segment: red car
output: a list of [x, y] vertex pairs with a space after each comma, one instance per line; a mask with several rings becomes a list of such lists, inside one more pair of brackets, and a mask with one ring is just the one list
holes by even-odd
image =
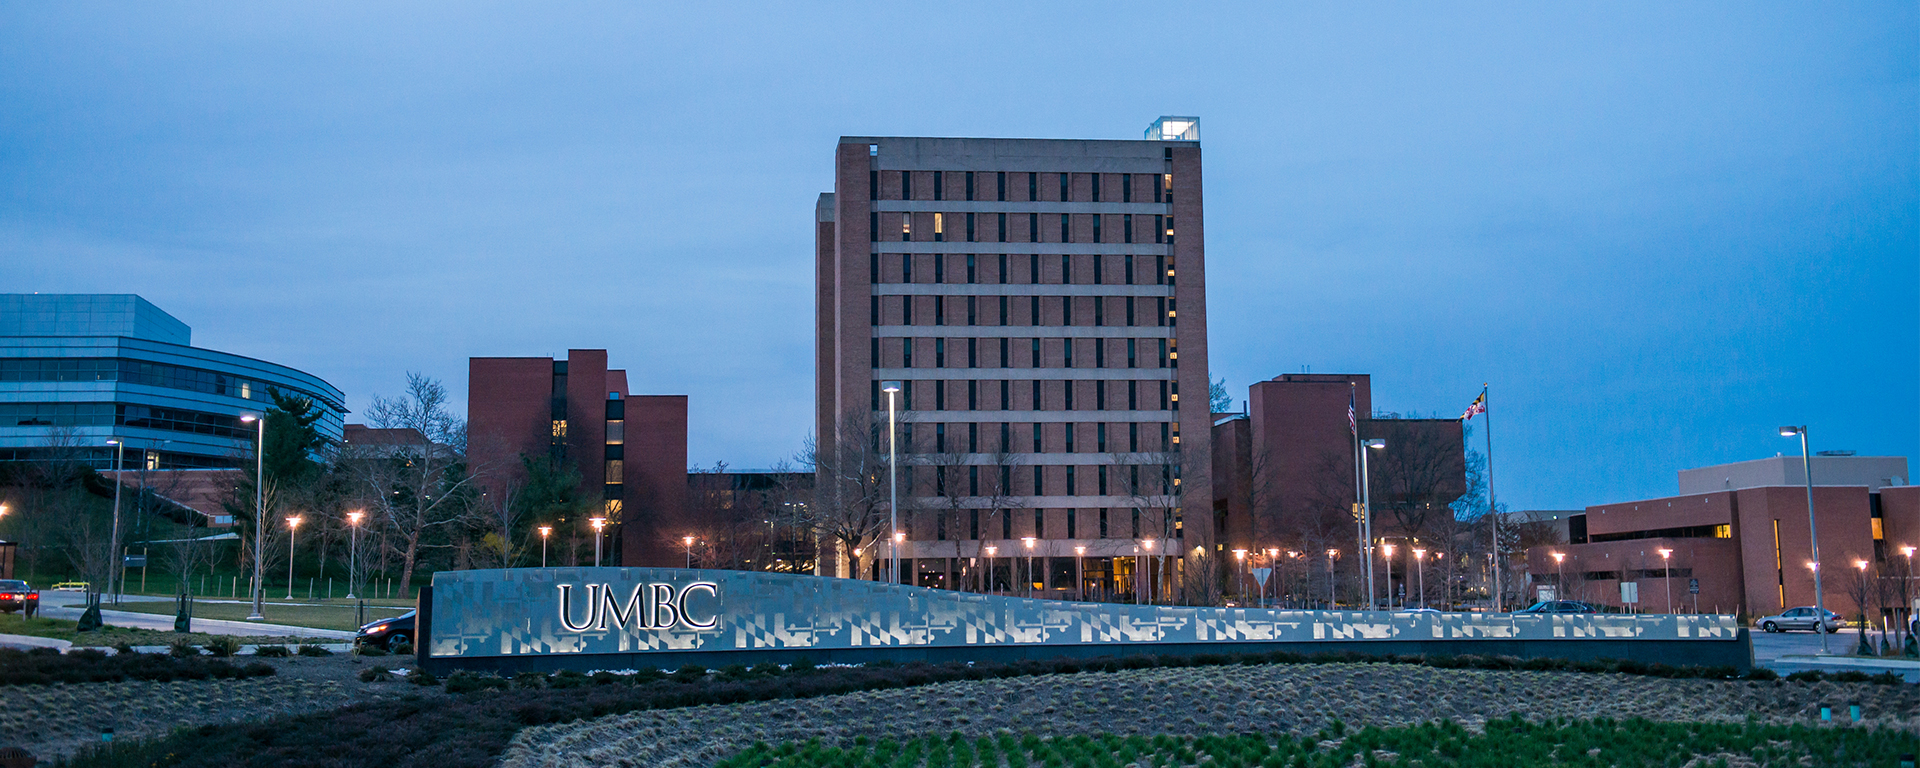
[[37, 612], [40, 597], [39, 592], [31, 587], [27, 582], [18, 580], [0, 580], [0, 612], [11, 613], [24, 610], [30, 615]]

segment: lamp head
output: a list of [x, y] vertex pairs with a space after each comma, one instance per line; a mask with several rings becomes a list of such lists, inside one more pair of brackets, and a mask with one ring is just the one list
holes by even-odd
[[985, 549], [987, 554], [990, 556], [997, 554], [997, 546], [988, 545]]
[[1086, 546], [1074, 546], [1077, 555], [1084, 555], [1086, 550]]
[[1386, 556], [1391, 557], [1394, 552], [1395, 546], [1391, 544], [1383, 544], [1382, 549]]
[[893, 537], [895, 542], [898, 543], [904, 542], [906, 535], [904, 532], [896, 532]]
[[1365, 441], [1366, 448], [1377, 449], [1383, 449], [1386, 445], [1386, 441], [1383, 439], [1369, 439]]
[[1669, 559], [1673, 550], [1666, 548], [1657, 549], [1658, 554], [1664, 559]]
[[1151, 538], [1147, 538], [1142, 541], [1143, 546], [1148, 550], [1152, 550], [1155, 544], [1155, 540]]
[[1028, 549], [1032, 549], [1036, 540], [1034, 537], [1023, 537], [1022, 541]]
[[361, 511], [356, 510], [348, 512], [347, 517], [350, 525], [357, 526], [363, 518], [365, 513]]
[[1234, 549], [1232, 551], [1237, 560], [1244, 560], [1248, 550], [1244, 549]]
[[544, 538], [549, 537], [553, 529], [552, 526], [540, 526], [538, 529], [539, 534]]
[[[1914, 554], [1917, 547], [1910, 545], [1899, 547], [1901, 553], [1910, 559]], [[4, 514], [5, 509], [5, 505], [0, 505], [0, 514]]]
[[900, 392], [903, 389], [901, 381], [883, 381], [881, 385], [882, 391], [890, 393]]
[[690, 547], [695, 541], [695, 537], [690, 535], [683, 537], [683, 545]]
[[1790, 437], [1802, 435], [1806, 428], [1803, 426], [1783, 426], [1779, 428], [1779, 434], [1784, 437]]
[[1563, 561], [1565, 557], [1565, 553], [1555, 552], [1550, 555], [1558, 562]]
[[1427, 550], [1416, 548], [1412, 550], [1412, 551], [1417, 560], [1423, 560]]
[[287, 523], [291, 529], [298, 526], [304, 519], [300, 516], [289, 516], [287, 519]]
[[253, 414], [245, 414], [240, 417], [240, 420], [244, 423], [252, 423], [258, 420], [257, 416]]
[[111, 446], [120, 446], [122, 442], [118, 439], [108, 439], [104, 444]]
[[1331, 548], [1325, 551], [1329, 559], [1337, 558], [1339, 554], [1339, 549]]
[[1854, 566], [1863, 572], [1867, 569], [1868, 565], [1867, 561], [1863, 560], [1854, 560]]
[[607, 521], [606, 517], [592, 517], [589, 522], [596, 531], [599, 531], [603, 529]]

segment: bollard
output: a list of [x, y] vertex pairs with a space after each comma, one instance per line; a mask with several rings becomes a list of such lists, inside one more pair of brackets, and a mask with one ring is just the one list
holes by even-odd
[[101, 736], [101, 742], [112, 742], [114, 735], [114, 729], [110, 727], [102, 729]]
[[1850, 720], [1855, 723], [1859, 723], [1862, 718], [1862, 708], [1860, 704], [1852, 702], [1849, 706], [1849, 712]]
[[1914, 753], [1905, 753], [1899, 756], [1899, 768], [1916, 768], [1916, 758]]
[[1822, 722], [1827, 722], [1831, 721], [1831, 707], [1822, 705], [1819, 710], [1819, 717]]

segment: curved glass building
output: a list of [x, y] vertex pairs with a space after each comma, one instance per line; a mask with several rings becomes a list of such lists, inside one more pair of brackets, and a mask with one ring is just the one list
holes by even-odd
[[124, 440], [127, 468], [178, 469], [233, 466], [241, 458], [251, 458], [256, 426], [240, 419], [271, 407], [270, 389], [310, 399], [322, 415], [315, 426], [326, 439], [337, 443], [343, 434], [344, 393], [321, 378], [287, 366], [191, 346], [189, 327], [139, 296], [130, 294], [0, 294], [0, 461], [31, 459], [52, 450], [78, 450], [95, 468], [110, 469], [114, 457], [108, 439]]

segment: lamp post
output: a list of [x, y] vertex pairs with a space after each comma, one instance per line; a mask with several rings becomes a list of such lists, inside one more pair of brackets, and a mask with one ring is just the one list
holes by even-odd
[[1028, 572], [1025, 585], [1028, 595], [1032, 596], [1033, 574], [1033, 551], [1036, 541], [1035, 537], [1023, 537], [1022, 541], [1027, 551], [1027, 558]]
[[[899, 532], [898, 517], [897, 429], [896, 396], [902, 389], [902, 383], [898, 381], [882, 381], [882, 389], [887, 395], [888, 419], [888, 442], [889, 458], [888, 462], [890, 493], [890, 533]], [[899, 566], [897, 548], [890, 548], [890, 570], [891, 580], [896, 584], [900, 583]]]
[[1383, 439], [1370, 439], [1363, 442], [1366, 449], [1361, 451], [1362, 499], [1362, 511], [1363, 543], [1366, 549], [1362, 552], [1366, 565], [1366, 583], [1368, 595], [1368, 606], [1370, 610], [1375, 608], [1375, 593], [1374, 576], [1372, 568], [1372, 552], [1373, 542], [1371, 524], [1370, 497], [1370, 470], [1368, 466], [1368, 450], [1379, 450], [1387, 446]]
[[256, 464], [256, 490], [254, 567], [252, 597], [252, 610], [246, 620], [264, 620], [263, 610], [264, 592], [263, 556], [266, 515], [264, 508], [264, 433], [265, 421], [262, 415], [247, 414], [241, 417], [242, 423], [253, 423], [257, 425]]
[[1556, 562], [1557, 577], [1556, 575], [1556, 600], [1562, 600], [1568, 599], [1565, 586], [1563, 562], [1566, 554], [1559, 552], [1554, 552], [1550, 554]]
[[357, 574], [357, 535], [360, 523], [364, 516], [364, 511], [355, 510], [348, 513], [347, 517], [350, 525], [350, 558], [349, 591], [348, 600], [356, 599], [355, 592]]
[[107, 440], [107, 444], [115, 447], [114, 478], [115, 485], [111, 536], [108, 544], [109, 552], [109, 564], [107, 590], [109, 595], [117, 597], [118, 591], [115, 587], [115, 580], [120, 571], [120, 564], [112, 561], [121, 559], [119, 548], [119, 533], [121, 517], [121, 502], [122, 482], [121, 473], [124, 450], [124, 442], [116, 438]]
[[[1912, 560], [1917, 548], [1912, 545], [1900, 546], [1899, 551], [1906, 557], [1906, 565], [1902, 580], [1901, 594], [1903, 600], [1909, 600], [1910, 586], [1914, 577]], [[1908, 611], [1908, 619], [1903, 625], [1905, 633], [1909, 641], [1912, 641], [1913, 614], [1911, 601], [1903, 607]], [[0, 515], [4, 515], [4, 505], [0, 505]]]
[[1337, 603], [1335, 567], [1335, 560], [1338, 556], [1340, 550], [1331, 548], [1326, 550], [1327, 560], [1329, 567], [1329, 599], [1328, 610], [1334, 610]]
[[[1811, 475], [1807, 425], [1780, 427], [1779, 434], [1784, 437], [1799, 436], [1803, 451], [1803, 473], [1806, 481], [1809, 524], [1810, 552], [1814, 565], [1813, 574], [1817, 620], [1816, 629], [1823, 628], [1826, 615], [1820, 572], [1817, 566], [1820, 559], [1814, 510], [1813, 485]], [[1827, 634], [1823, 629], [1817, 633], [1821, 636], [1823, 654], [1829, 653]]]
[[552, 526], [545, 525], [537, 527], [542, 543], [542, 568], [544, 569], [548, 566], [547, 555], [547, 544], [553, 529]]
[[1076, 578], [1078, 599], [1085, 601], [1084, 566], [1084, 555], [1087, 548], [1083, 545], [1076, 545], [1074, 549], [1076, 553]]
[[691, 546], [696, 540], [693, 535], [683, 536], [683, 542], [686, 548], [687, 568], [692, 569], [691, 558]]
[[989, 545], [985, 547], [987, 558], [986, 568], [982, 571], [983, 594], [990, 592], [992, 587], [991, 579], [994, 560], [997, 553], [997, 546]]
[[287, 600], [293, 600], [295, 543], [297, 528], [302, 521], [302, 516], [290, 516], [286, 519], [289, 530], [289, 579]]
[[1265, 601], [1264, 590], [1264, 585], [1262, 585], [1260, 597], [1264, 608], [1278, 603], [1281, 579], [1280, 562], [1278, 558], [1279, 552], [1278, 548], [1268, 548], [1267, 552], [1270, 571], [1269, 577], [1275, 585], [1276, 600], [1269, 602]]
[[1425, 602], [1424, 581], [1424, 558], [1426, 550], [1419, 548], [1415, 548], [1411, 550], [1415, 556], [1420, 598], [1420, 608], [1426, 608]]
[[906, 535], [904, 531], [895, 531], [890, 542], [890, 550], [897, 578], [895, 583], [904, 584], [904, 574], [900, 572], [900, 559], [897, 551], [903, 546]]
[[591, 526], [595, 532], [595, 544], [594, 567], [600, 567], [602, 554], [602, 532], [606, 524], [607, 518], [603, 517], [594, 517], [589, 520]]
[[[1865, 606], [1863, 602], [1858, 606], [1860, 613], [1861, 620], [1858, 632], [1858, 646], [1857, 655], [1871, 655], [1872, 649], [1866, 639], [1865, 634], [1868, 624], [1865, 614]], [[1855, 559], [1854, 564], [1860, 573], [1859, 577], [1864, 584], [1867, 577], [1868, 562], [1863, 559]], [[1824, 616], [1819, 618], [1824, 622]]]
[[1142, 539], [1142, 546], [1146, 551], [1145, 560], [1146, 566], [1142, 570], [1145, 576], [1143, 583], [1146, 600], [1148, 605], [1152, 605], [1154, 599], [1152, 578], [1153, 572], [1151, 564], [1154, 558], [1153, 551], [1155, 544], [1155, 539], [1151, 538]]
[[1673, 551], [1669, 548], [1661, 548], [1656, 551], [1663, 559], [1663, 568], [1665, 579], [1665, 588], [1669, 614], [1674, 614], [1671, 587], [1671, 563], [1670, 558]]
[[1244, 548], [1240, 548], [1232, 550], [1236, 560], [1236, 567], [1237, 597], [1244, 601], [1245, 561], [1248, 550]]
[[1383, 559], [1386, 570], [1386, 581], [1384, 593], [1387, 611], [1393, 610], [1394, 601], [1393, 596], [1392, 559], [1395, 547], [1391, 544], [1383, 542], [1382, 547]]

